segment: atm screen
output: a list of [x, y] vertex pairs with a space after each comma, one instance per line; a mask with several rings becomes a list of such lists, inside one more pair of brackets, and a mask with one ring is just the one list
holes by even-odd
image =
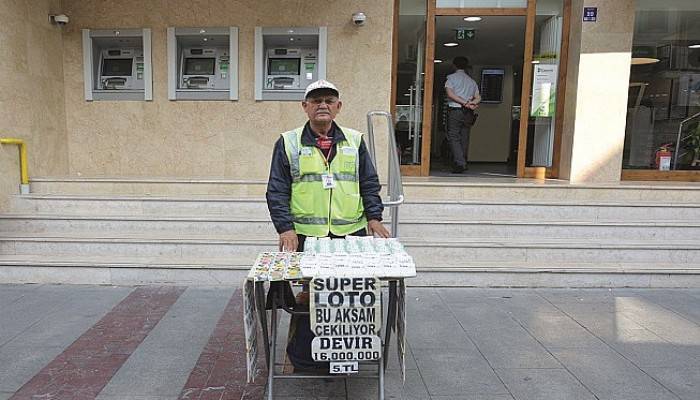
[[103, 60], [102, 71], [102, 76], [132, 76], [132, 63], [133, 59], [129, 58], [124, 58], [112, 59], [106, 58]]
[[184, 75], [214, 75], [215, 71], [215, 58], [186, 58], [185, 61]]
[[300, 58], [270, 58], [269, 60], [268, 71], [269, 75], [300, 75]]

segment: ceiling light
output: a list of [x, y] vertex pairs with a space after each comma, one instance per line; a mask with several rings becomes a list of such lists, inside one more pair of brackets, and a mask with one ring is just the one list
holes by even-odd
[[453, 47], [458, 46], [458, 43], [453, 42], [450, 42], [442, 44], [446, 47]]
[[482, 17], [476, 16], [469, 16], [464, 18], [464, 21], [471, 22], [477, 22], [482, 20]]
[[439, 59], [436, 59], [435, 58], [434, 63], [442, 63], [443, 61]]
[[632, 57], [631, 62], [632, 65], [645, 65], [657, 63], [661, 60], [654, 58], [636, 57]]
[[693, 44], [695, 45], [690, 45], [689, 48], [694, 49], [700, 48], [700, 44]]

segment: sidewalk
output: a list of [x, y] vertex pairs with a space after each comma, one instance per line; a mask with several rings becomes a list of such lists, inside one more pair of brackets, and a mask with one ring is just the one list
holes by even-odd
[[[653, 290], [649, 289], [577, 290], [541, 289], [408, 288], [408, 335], [407, 378], [403, 386], [398, 371], [394, 344], [390, 354], [386, 399], [513, 400], [605, 400], [697, 400], [700, 396], [700, 289]], [[246, 386], [240, 288], [229, 287], [185, 287], [163, 286], [127, 287], [63, 285], [0, 285], [0, 399], [123, 399], [146, 400], [187, 399], [263, 399], [265, 379]], [[276, 399], [375, 399], [377, 388], [373, 381], [331, 381], [277, 382]]]

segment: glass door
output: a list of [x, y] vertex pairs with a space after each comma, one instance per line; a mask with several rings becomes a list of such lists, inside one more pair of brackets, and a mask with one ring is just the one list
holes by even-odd
[[427, 7], [426, 1], [410, 0], [398, 0], [398, 11], [395, 23], [394, 54], [395, 63], [394, 84], [395, 103], [394, 108], [395, 129], [397, 142], [397, 151], [400, 156], [402, 175], [420, 175], [420, 170], [423, 159], [423, 110], [425, 70], [426, 23]]

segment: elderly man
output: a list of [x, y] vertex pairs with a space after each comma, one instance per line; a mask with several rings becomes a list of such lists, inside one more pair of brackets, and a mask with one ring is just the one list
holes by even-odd
[[[266, 197], [271, 218], [279, 237], [279, 251], [303, 251], [305, 238], [309, 236], [339, 238], [349, 235], [363, 236], [368, 234], [387, 238], [391, 233], [381, 224], [383, 208], [378, 177], [360, 132], [336, 124], [334, 120], [342, 107], [338, 89], [329, 81], [319, 80], [309, 85], [305, 92], [305, 99], [301, 105], [309, 120], [304, 126], [281, 134], [274, 147]], [[327, 368], [327, 363], [316, 363], [311, 357], [311, 342], [313, 338], [308, 317], [295, 316], [292, 320], [293, 334], [287, 347], [289, 358], [295, 368], [301, 370], [308, 369]], [[308, 292], [302, 291], [295, 301], [289, 285], [273, 282], [271, 290], [284, 290], [284, 300], [288, 306], [298, 302], [302, 308], [308, 303]]]
[[352, 129], [339, 126], [333, 121], [343, 106], [337, 88], [328, 81], [318, 80], [307, 87], [302, 107], [309, 120], [304, 126], [282, 134], [274, 148], [266, 197], [271, 218], [279, 236], [279, 249], [283, 251], [302, 251], [305, 237], [343, 237], [347, 235], [375, 235], [389, 238], [389, 231], [381, 224], [383, 207], [379, 194], [380, 186], [376, 171], [371, 161], [361, 133]]

